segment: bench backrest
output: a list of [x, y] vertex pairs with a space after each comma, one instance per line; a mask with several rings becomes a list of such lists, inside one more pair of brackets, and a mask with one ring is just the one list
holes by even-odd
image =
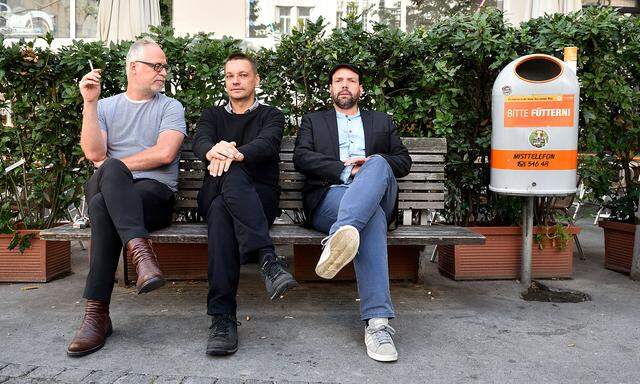
[[[444, 162], [446, 151], [446, 140], [441, 138], [402, 138], [403, 142], [408, 149], [413, 162], [410, 174], [398, 180], [399, 188], [399, 209], [403, 211], [403, 225], [409, 225], [414, 221], [417, 212], [421, 223], [426, 224], [427, 212], [444, 208], [445, 191], [444, 180]], [[176, 205], [176, 220], [181, 221], [200, 221], [195, 212], [197, 205], [196, 197], [203, 180], [205, 169], [203, 162], [196, 158], [191, 148], [191, 141], [186, 139], [181, 153], [178, 198]], [[295, 137], [283, 137], [280, 155], [280, 185], [282, 190], [279, 207], [283, 210], [292, 211], [294, 217], [299, 218], [302, 210], [302, 189], [305, 178], [302, 174], [296, 172], [293, 163], [293, 153]]]

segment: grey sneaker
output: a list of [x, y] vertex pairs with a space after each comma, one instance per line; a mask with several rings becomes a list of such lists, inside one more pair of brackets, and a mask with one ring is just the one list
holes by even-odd
[[365, 329], [365, 341], [368, 356], [373, 359], [378, 361], [387, 362], [396, 361], [398, 358], [398, 354], [391, 336], [395, 334], [395, 330], [390, 326], [388, 324], [388, 318], [373, 318], [369, 320], [369, 324]]
[[322, 244], [324, 248], [315, 270], [316, 274], [325, 279], [331, 279], [356, 256], [359, 246], [359, 233], [357, 229], [349, 224], [341, 227], [333, 234], [323, 239]]

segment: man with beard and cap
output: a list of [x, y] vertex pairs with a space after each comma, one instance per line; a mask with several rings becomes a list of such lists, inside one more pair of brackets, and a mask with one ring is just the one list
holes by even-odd
[[368, 356], [379, 361], [395, 361], [399, 357], [391, 336], [396, 332], [387, 321], [396, 315], [390, 298], [386, 235], [388, 224], [395, 219], [398, 186], [395, 180], [408, 174], [412, 164], [407, 148], [401, 142], [391, 118], [383, 113], [359, 109], [358, 101], [363, 91], [361, 72], [352, 64], [338, 64], [329, 73], [329, 89], [335, 109], [307, 114], [303, 117], [295, 145], [294, 162], [296, 169], [306, 176], [303, 192], [303, 202], [308, 224], [329, 235], [322, 242], [324, 248], [315, 270], [322, 278], [331, 279], [353, 259], [360, 298], [360, 318], [366, 322], [365, 340]]

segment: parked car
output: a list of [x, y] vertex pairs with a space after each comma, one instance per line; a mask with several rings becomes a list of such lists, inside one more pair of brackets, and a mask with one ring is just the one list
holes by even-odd
[[53, 33], [54, 29], [54, 20], [55, 16], [43, 11], [35, 10], [24, 10], [14, 11], [10, 6], [3, 2], [0, 2], [0, 33], [6, 37], [29, 37], [43, 35], [49, 32]]

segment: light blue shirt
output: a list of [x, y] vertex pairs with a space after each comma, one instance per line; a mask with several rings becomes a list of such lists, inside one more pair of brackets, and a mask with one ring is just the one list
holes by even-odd
[[[340, 161], [344, 161], [349, 158], [358, 157], [366, 157], [365, 146], [365, 142], [364, 129], [359, 109], [355, 115], [350, 116], [336, 111], [339, 142]], [[346, 166], [341, 174], [340, 179], [345, 185], [350, 182], [351, 171], [354, 165]]]

